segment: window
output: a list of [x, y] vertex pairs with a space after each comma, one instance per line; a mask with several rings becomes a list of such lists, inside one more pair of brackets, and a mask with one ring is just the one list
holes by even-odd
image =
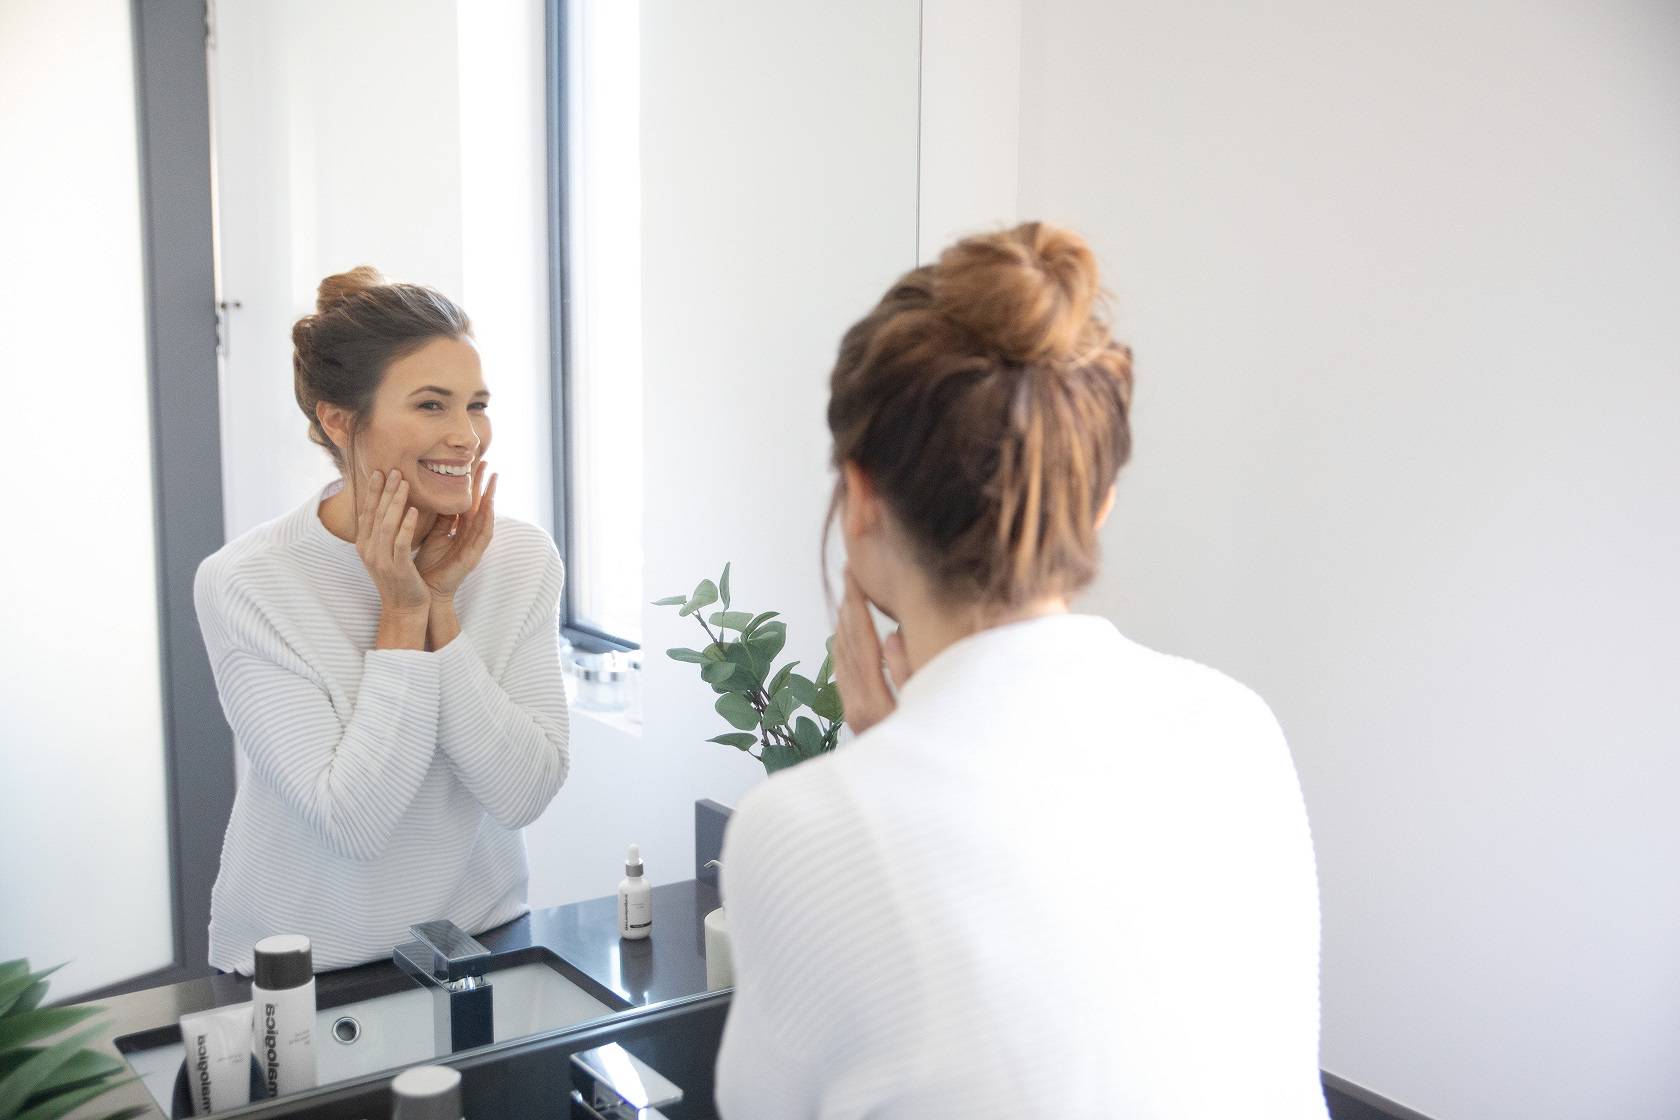
[[613, 0], [549, 0], [549, 110], [551, 265], [555, 423], [555, 529], [569, 570], [562, 619], [567, 635], [581, 648], [619, 648], [640, 645], [642, 598], [642, 469], [639, 96], [639, 5]]

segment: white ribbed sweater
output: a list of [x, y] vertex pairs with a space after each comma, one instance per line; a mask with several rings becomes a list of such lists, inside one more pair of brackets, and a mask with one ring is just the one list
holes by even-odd
[[945, 649], [906, 684], [896, 713], [834, 754], [777, 775], [744, 797], [727, 833], [722, 870], [738, 981], [717, 1067], [717, 1101], [725, 1120], [1045, 1116], [1155, 1120], [1325, 1120], [1317, 1060], [1319, 919], [1313, 854], [1302, 797], [1280, 727], [1259, 697], [1211, 669], [1136, 646], [1099, 617], [1057, 616], [985, 631]]
[[330, 534], [317, 509], [337, 483], [291, 514], [253, 529], [203, 561], [195, 581], [195, 604], [224, 712], [250, 768], [233, 805], [211, 903], [209, 963], [249, 974], [255, 940], [277, 932], [309, 935], [317, 972], [387, 957], [412, 923], [445, 917], [472, 933], [503, 923], [525, 912], [528, 869], [522, 828], [540, 816], [564, 780], [568, 766], [568, 714], [558, 650], [557, 610], [564, 569], [550, 537], [538, 527], [499, 516], [492, 544], [454, 597], [462, 632], [440, 651], [374, 650], [380, 598], [353, 545]]

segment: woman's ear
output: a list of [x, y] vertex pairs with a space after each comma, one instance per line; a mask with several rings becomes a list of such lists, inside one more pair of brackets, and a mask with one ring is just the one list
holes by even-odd
[[880, 499], [870, 478], [855, 462], [847, 461], [841, 465], [843, 490], [841, 501], [841, 516], [843, 533], [850, 549], [852, 543], [870, 535], [879, 528], [881, 517]]
[[1106, 521], [1114, 506], [1116, 499], [1116, 486], [1112, 483], [1096, 516], [1094, 528], [1100, 530]]
[[343, 407], [324, 402], [318, 402], [315, 410], [317, 419], [328, 436], [341, 451], [348, 451], [350, 446], [350, 416]]

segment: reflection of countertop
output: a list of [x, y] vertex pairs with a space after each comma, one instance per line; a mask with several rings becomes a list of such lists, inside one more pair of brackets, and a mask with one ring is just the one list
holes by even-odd
[[[621, 1001], [640, 1006], [706, 991], [703, 916], [721, 903], [714, 884], [691, 880], [652, 887], [653, 925], [649, 939], [628, 942], [617, 937], [616, 898], [611, 896], [536, 911], [475, 937], [495, 953], [534, 947], [546, 948]], [[99, 1000], [108, 1029], [89, 1047], [114, 1054], [113, 1038], [174, 1024], [182, 1014], [250, 1000], [250, 980], [229, 973]], [[317, 1006], [329, 1007], [408, 987], [411, 983], [389, 960], [317, 975]], [[70, 1119], [101, 1116], [132, 1106], [146, 1106], [148, 1118], [162, 1116], [138, 1081], [100, 1097], [72, 1113]]]

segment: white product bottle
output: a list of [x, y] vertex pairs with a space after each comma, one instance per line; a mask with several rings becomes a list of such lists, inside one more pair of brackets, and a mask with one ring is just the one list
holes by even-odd
[[[726, 909], [722, 905], [706, 914], [703, 920], [703, 931], [707, 990], [712, 991], [734, 986], [734, 978]], [[721, 861], [713, 860], [704, 864], [707, 869], [715, 867], [721, 869]]]
[[650, 935], [652, 918], [651, 905], [651, 888], [643, 875], [643, 868], [637, 844], [630, 844], [625, 869], [626, 876], [619, 885], [618, 896], [619, 927], [621, 937], [627, 939], [645, 939]]
[[252, 1048], [262, 1070], [266, 1096], [274, 1097], [317, 1087], [317, 1071], [313, 1035], [316, 1012], [316, 995], [310, 940], [303, 935], [280, 935], [263, 938], [254, 946], [254, 971], [252, 991]]
[[446, 1066], [429, 1065], [410, 1068], [397, 1076], [392, 1083], [393, 1107], [392, 1120], [464, 1120], [460, 1075], [458, 1071]]

